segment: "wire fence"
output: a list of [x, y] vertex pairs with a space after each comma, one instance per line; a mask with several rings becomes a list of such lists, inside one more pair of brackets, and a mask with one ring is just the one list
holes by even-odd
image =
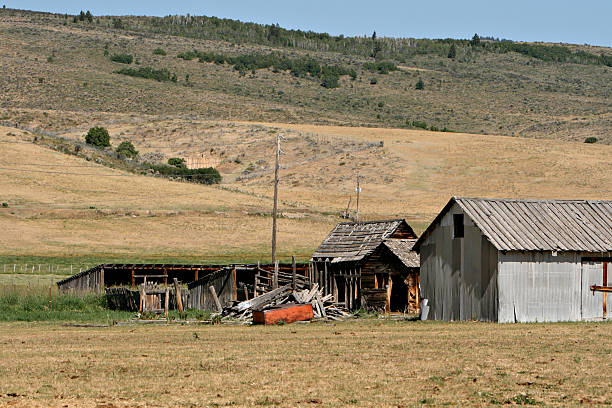
[[70, 276], [88, 269], [96, 265], [57, 264], [23, 263], [24, 264], [15, 263], [5, 264], [0, 267], [0, 274], [12, 274], [43, 275], [63, 275]]

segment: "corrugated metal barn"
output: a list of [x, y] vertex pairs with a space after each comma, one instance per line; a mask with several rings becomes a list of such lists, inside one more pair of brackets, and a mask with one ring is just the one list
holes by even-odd
[[504, 322], [575, 321], [606, 318], [606, 292], [612, 289], [612, 273], [607, 274], [612, 258], [612, 201], [556, 200], [527, 200], [464, 198], [452, 198], [414, 245], [420, 256], [421, 296], [428, 300], [429, 310], [428, 318], [440, 320], [478, 320]]
[[419, 264], [418, 254], [412, 251], [412, 247], [416, 240], [416, 235], [410, 226], [402, 219], [378, 221], [339, 223], [321, 244], [312, 257], [312, 270], [314, 282], [319, 283], [325, 294], [333, 294], [338, 302], [344, 302], [347, 308], [354, 309], [361, 307], [390, 312], [416, 312], [419, 308], [418, 278]]

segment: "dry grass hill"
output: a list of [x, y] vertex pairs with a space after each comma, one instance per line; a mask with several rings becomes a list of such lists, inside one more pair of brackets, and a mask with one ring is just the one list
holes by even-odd
[[[295, 254], [304, 260], [338, 220], [352, 195], [351, 210], [355, 210], [354, 188], [357, 175], [363, 180], [360, 213], [364, 218], [404, 217], [420, 232], [452, 195], [507, 197], [612, 199], [612, 119], [610, 93], [612, 68], [602, 65], [544, 61], [521, 54], [484, 52], [459, 43], [457, 59], [433, 53], [409, 55], [396, 62], [400, 69], [386, 74], [369, 72], [363, 65], [375, 60], [359, 54], [275, 46], [258, 43], [204, 40], [183, 35], [153, 32], [135, 18], [122, 18], [124, 28], [114, 28], [112, 18], [98, 17], [91, 23], [73, 22], [72, 17], [0, 9], [0, 90], [0, 202], [7, 204], [0, 208], [0, 259], [101, 260], [167, 260], [180, 261], [267, 260], [269, 248], [273, 160], [276, 133], [284, 134], [280, 191], [281, 211], [279, 249], [283, 258]], [[132, 142], [143, 158], [205, 156], [223, 175], [222, 184], [209, 186], [175, 182], [100, 165], [87, 151], [72, 156], [47, 148], [45, 137], [79, 142], [92, 125], [108, 128], [114, 146], [125, 140]], [[356, 69], [356, 79], [340, 75], [339, 86], [330, 90], [308, 75], [303, 77], [270, 68], [241, 73], [228, 64], [205, 63], [177, 58], [177, 54], [195, 49], [232, 55], [278, 52], [297, 59], [309, 55], [324, 64], [336, 64]], [[131, 54], [135, 60], [129, 67], [166, 68], [177, 75], [177, 82], [136, 78], [114, 72], [129, 65], [110, 61], [113, 54]], [[569, 45], [570, 50], [610, 55], [611, 49]], [[413, 128], [412, 121], [426, 122], [428, 127], [449, 128], [458, 132], [440, 132]], [[597, 137], [597, 144], [583, 144], [585, 137]], [[422, 79], [426, 89], [415, 90], [417, 79]]]

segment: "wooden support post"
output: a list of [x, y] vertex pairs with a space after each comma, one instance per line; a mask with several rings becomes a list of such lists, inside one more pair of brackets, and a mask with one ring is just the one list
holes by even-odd
[[133, 289], [135, 286], [135, 275], [134, 277], [135, 273], [133, 268], [131, 271], [131, 285]]
[[179, 313], [183, 313], [183, 307], [180, 287], [177, 278], [174, 278], [174, 283], [176, 295], [177, 308], [179, 312]]
[[165, 293], [164, 308], [164, 314], [166, 318], [168, 317], [169, 309], [169, 289], [166, 285]]
[[52, 288], [53, 287], [49, 286], [49, 311], [53, 310], [52, 309]]
[[141, 285], [140, 296], [140, 301], [139, 310], [141, 313], [144, 312], [145, 308], [145, 299], [146, 295], [145, 291], [144, 284]]
[[104, 293], [105, 287], [105, 273], [104, 268], [101, 268], [100, 273], [100, 282], [99, 284], [101, 293]]
[[164, 271], [163, 275], [165, 276], [164, 279], [164, 285], [167, 285], [168, 282], [167, 281], [168, 278], [167, 277], [168, 275], [167, 268], [164, 268], [163, 273]]
[[[607, 293], [603, 291], [603, 320], [607, 319]], [[604, 286], [608, 286], [607, 277], [607, 264], [608, 264], [605, 260], [603, 263], [603, 281], [602, 285]]]
[[212, 297], [217, 309], [217, 312], [221, 313], [223, 310], [222, 306], [219, 300], [215, 290], [214, 286], [210, 285], [208, 289], [211, 294]]
[[258, 293], [257, 289], [259, 282], [259, 278], [258, 280], [259, 274], [259, 270], [257, 270], [256, 274], [255, 272], [254, 280], [253, 297], [257, 297]]
[[313, 265], [313, 284], [315, 283], [319, 283], [318, 278], [318, 273], [317, 262], [314, 262]]
[[244, 290], [245, 300], [249, 300], [249, 296], [248, 289], [246, 285], [244, 285], [243, 288]]
[[197, 281], [199, 278], [199, 269], [196, 269], [194, 275], [194, 281]]
[[325, 262], [324, 267], [324, 281], [323, 292], [322, 290], [323, 295], [327, 295], [329, 292], [328, 272], [328, 264], [329, 263]]
[[277, 289], [278, 287], [278, 274], [279, 264], [278, 260], [274, 262], [274, 268], [273, 283], [272, 287], [273, 289]]
[[386, 298], [386, 302], [385, 311], [386, 313], [390, 313], [391, 311], [390, 307], [390, 303], [392, 288], [392, 280], [390, 275], [389, 274], [388, 280]]
[[292, 256], [292, 287], [293, 291], [296, 291], [297, 287], [296, 282], [297, 276], [296, 263], [295, 256]]
[[235, 266], [232, 270], [232, 282], [233, 296], [233, 300], [237, 301], [238, 300], [237, 283], [237, 274]]
[[345, 286], [344, 288], [345, 306], [348, 310], [349, 308], [349, 298], [350, 296], [348, 282], [349, 284], [349, 277], [347, 272], [345, 272], [344, 275], [344, 280]]

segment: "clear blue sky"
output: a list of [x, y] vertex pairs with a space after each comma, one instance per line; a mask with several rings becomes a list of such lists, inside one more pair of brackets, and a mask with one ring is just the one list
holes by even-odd
[[543, 41], [612, 46], [612, 0], [514, 0], [496, 1], [488, 0], [444, 1], [420, 0], [372, 1], [354, 0], [350, 1], [318, 0], [301, 1], [279, 0], [196, 1], [120, 0], [95, 1], [79, 0], [0, 0], [1, 4], [14, 8], [75, 14], [88, 9], [95, 15], [163, 15], [184, 14], [215, 16], [267, 24], [278, 23], [284, 27], [347, 35], [370, 35], [375, 29], [379, 36], [430, 38], [471, 38], [474, 33], [519, 41]]

